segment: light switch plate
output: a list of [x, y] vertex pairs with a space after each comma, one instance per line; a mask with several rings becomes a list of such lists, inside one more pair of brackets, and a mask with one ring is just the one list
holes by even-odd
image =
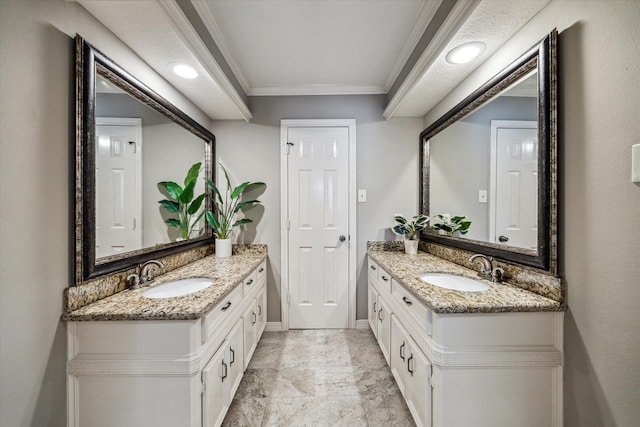
[[364, 189], [359, 189], [357, 193], [358, 201], [360, 203], [364, 203], [367, 201], [366, 194], [366, 190]]
[[632, 146], [632, 168], [631, 166], [632, 174], [632, 182], [636, 183], [640, 183], [640, 144], [636, 144]]
[[487, 190], [479, 190], [478, 193], [478, 203], [487, 203]]

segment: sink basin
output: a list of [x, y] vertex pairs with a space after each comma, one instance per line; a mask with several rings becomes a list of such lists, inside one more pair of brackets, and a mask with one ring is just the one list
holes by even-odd
[[489, 289], [488, 285], [480, 281], [465, 277], [446, 273], [426, 273], [419, 276], [420, 279], [432, 285], [453, 290], [471, 292], [478, 292], [485, 291]]
[[184, 279], [180, 279], [165, 283], [149, 289], [145, 291], [142, 295], [148, 298], [167, 298], [187, 295], [207, 288], [215, 282], [209, 278], [186, 278]]

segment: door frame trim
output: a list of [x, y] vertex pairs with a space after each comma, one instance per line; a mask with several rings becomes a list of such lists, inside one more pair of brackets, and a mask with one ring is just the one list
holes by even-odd
[[349, 253], [348, 270], [349, 274], [348, 281], [348, 328], [356, 328], [356, 274], [357, 262], [356, 210], [357, 206], [356, 187], [356, 119], [283, 119], [280, 124], [281, 202], [281, 318], [282, 330], [289, 331], [289, 280], [288, 269], [289, 265], [287, 217], [288, 207], [288, 177], [287, 138], [289, 127], [348, 127], [349, 163], [349, 186], [348, 190], [349, 198], [348, 206], [349, 242], [348, 255]]

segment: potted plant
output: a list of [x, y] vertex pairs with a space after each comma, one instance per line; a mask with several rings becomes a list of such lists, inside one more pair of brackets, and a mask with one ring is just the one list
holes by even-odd
[[196, 181], [200, 171], [201, 163], [195, 163], [189, 170], [184, 180], [184, 187], [172, 181], [162, 181], [157, 184], [170, 198], [159, 201], [162, 207], [171, 213], [175, 213], [178, 218], [170, 218], [164, 221], [168, 226], [179, 228], [181, 239], [185, 240], [189, 239], [194, 228], [202, 217], [204, 211], [195, 216], [202, 204], [205, 197], [205, 192], [195, 197], [194, 190]]
[[462, 235], [467, 234], [472, 223], [473, 222], [463, 215], [452, 216], [448, 214], [439, 214], [435, 216], [440, 222], [433, 224], [432, 227], [434, 230], [438, 230], [441, 234], [445, 234], [450, 237], [456, 234]]
[[242, 208], [255, 205], [262, 202], [258, 200], [241, 201], [243, 193], [250, 187], [261, 186], [265, 186], [264, 182], [245, 182], [232, 189], [228, 174], [224, 166], [220, 164], [225, 176], [226, 181], [226, 185], [223, 198], [222, 192], [218, 188], [211, 180], [206, 180], [207, 185], [213, 190], [214, 194], [213, 200], [214, 207], [213, 211], [207, 211], [205, 215], [208, 222], [212, 228], [216, 238], [215, 249], [217, 257], [226, 257], [231, 256], [231, 250], [232, 246], [231, 235], [235, 227], [252, 222], [251, 218], [243, 218], [235, 220], [238, 213]]
[[407, 220], [403, 215], [398, 214], [394, 216], [396, 223], [392, 228], [392, 231], [396, 234], [404, 237], [405, 253], [410, 254], [416, 254], [419, 242], [419, 232], [427, 227], [429, 220], [428, 216], [421, 214], [414, 216], [411, 220]]

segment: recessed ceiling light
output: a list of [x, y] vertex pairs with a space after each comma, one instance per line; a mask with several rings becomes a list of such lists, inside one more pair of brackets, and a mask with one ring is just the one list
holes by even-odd
[[446, 56], [446, 61], [452, 64], [461, 64], [469, 62], [477, 57], [486, 49], [486, 45], [484, 43], [475, 41], [463, 44], [451, 50]]
[[179, 63], [172, 63], [168, 64], [175, 74], [183, 78], [190, 79], [194, 79], [198, 77], [197, 71], [192, 67], [188, 65]]

